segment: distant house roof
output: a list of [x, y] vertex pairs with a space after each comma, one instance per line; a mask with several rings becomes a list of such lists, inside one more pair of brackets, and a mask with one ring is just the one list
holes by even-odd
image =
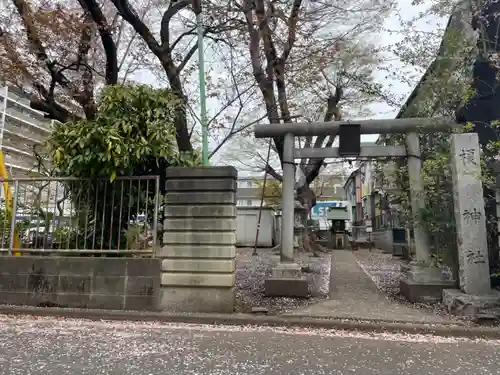
[[360, 168], [358, 168], [351, 172], [351, 173], [344, 183], [343, 188], [345, 189], [349, 182], [353, 180], [356, 174], [358, 174], [360, 170]]

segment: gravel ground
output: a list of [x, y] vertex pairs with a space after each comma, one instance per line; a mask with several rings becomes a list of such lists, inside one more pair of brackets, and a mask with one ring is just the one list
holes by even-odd
[[[390, 300], [404, 305], [417, 308], [422, 309], [430, 313], [441, 315], [448, 317], [450, 316], [445, 310], [443, 305], [438, 303], [412, 303], [408, 301], [400, 294], [399, 283], [401, 275], [401, 265], [409, 263], [401, 258], [391, 256], [393, 254], [386, 254], [381, 251], [376, 249], [371, 252], [365, 249], [358, 251], [354, 252], [359, 264], [372, 279], [380, 290], [385, 293]], [[453, 318], [456, 319], [455, 315]]]
[[258, 256], [252, 256], [252, 248], [237, 248], [236, 265], [236, 284], [237, 288], [236, 301], [236, 312], [250, 312], [253, 307], [267, 308], [270, 313], [278, 314], [315, 303], [327, 298], [329, 290], [329, 280], [331, 264], [331, 259], [330, 254], [320, 253], [320, 257], [312, 257], [310, 253], [296, 253], [295, 258], [296, 262], [303, 267], [308, 267], [310, 272], [305, 273], [310, 285], [310, 298], [306, 299], [282, 297], [264, 297], [264, 282], [265, 278], [271, 275], [271, 269], [279, 263], [279, 255], [270, 249], [258, 249]]

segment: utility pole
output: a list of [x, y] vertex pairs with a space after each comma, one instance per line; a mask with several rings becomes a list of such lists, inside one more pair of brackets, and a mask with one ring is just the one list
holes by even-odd
[[202, 13], [201, 0], [195, 0], [193, 3], [193, 10], [196, 16], [197, 31], [198, 55], [199, 82], [200, 104], [200, 119], [202, 130], [202, 158], [204, 166], [208, 166], [209, 161], [208, 156], [208, 132], [207, 125], [206, 93], [205, 80], [204, 57], [204, 30], [202, 20]]

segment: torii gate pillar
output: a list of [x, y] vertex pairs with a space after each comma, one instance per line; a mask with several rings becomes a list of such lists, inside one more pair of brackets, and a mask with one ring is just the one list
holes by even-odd
[[[372, 120], [355, 122], [358, 134], [383, 134], [406, 133], [406, 146], [376, 146], [358, 147], [356, 156], [369, 157], [407, 157], [410, 188], [411, 211], [415, 249], [415, 260], [403, 269], [403, 275], [400, 283], [401, 291], [410, 301], [428, 301], [434, 299], [441, 299], [443, 289], [453, 287], [457, 282], [444, 279], [442, 270], [437, 267], [431, 267], [428, 235], [420, 219], [421, 209], [425, 207], [421, 174], [420, 144], [417, 132], [429, 132], [446, 131], [458, 125], [452, 120], [445, 118], [408, 118], [392, 120]], [[318, 149], [312, 148], [294, 149], [294, 136], [314, 136], [337, 135], [342, 127], [353, 128], [353, 122], [340, 122], [307, 123], [266, 124], [256, 125], [255, 130], [255, 138], [284, 137], [282, 198], [283, 218], [281, 253], [281, 263], [273, 272], [273, 278], [300, 281], [302, 286], [305, 280], [300, 276], [300, 269], [293, 261], [293, 238], [295, 169], [294, 158], [328, 158], [337, 157], [344, 151], [337, 148], [326, 148]], [[291, 295], [286, 292], [275, 292], [286, 289], [293, 291], [301, 289], [303, 295], [304, 289], [296, 284], [275, 284], [276, 289], [267, 295]], [[269, 284], [266, 279], [266, 292]]]

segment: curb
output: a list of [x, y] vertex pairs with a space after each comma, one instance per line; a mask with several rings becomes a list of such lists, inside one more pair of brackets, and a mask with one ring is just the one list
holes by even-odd
[[391, 333], [424, 334], [445, 337], [457, 337], [475, 339], [479, 338], [486, 339], [500, 339], [500, 328], [484, 327], [471, 327], [456, 325], [451, 325], [393, 322], [380, 320], [364, 321], [357, 320], [283, 316], [262, 316], [247, 314], [177, 314], [157, 312], [124, 311], [116, 310], [99, 310], [43, 307], [13, 306], [1, 305], [0, 314], [9, 315], [27, 315], [49, 317], [61, 317], [77, 319], [123, 321], [174, 323], [245, 326], [253, 325], [289, 328], [308, 328], [329, 329], [378, 333]]

